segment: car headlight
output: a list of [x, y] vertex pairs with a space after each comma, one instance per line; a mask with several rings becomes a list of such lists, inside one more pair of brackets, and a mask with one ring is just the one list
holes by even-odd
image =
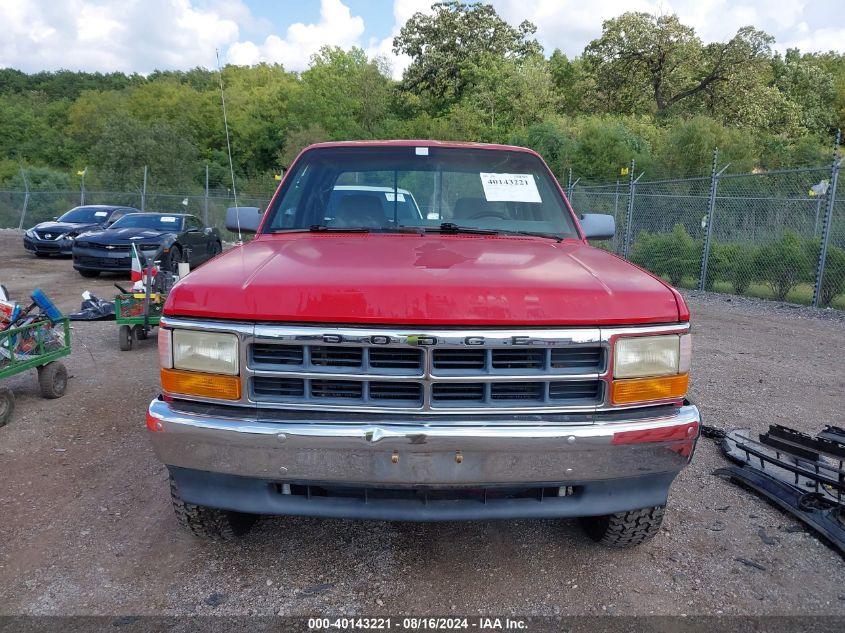
[[35, 239], [34, 238], [36, 237], [34, 232], [31, 228], [30, 230], [27, 230], [25, 234], [27, 237]]
[[673, 335], [622, 337], [615, 342], [614, 354], [613, 381], [611, 395], [611, 399], [614, 404], [622, 404], [680, 398], [685, 397], [688, 387], [688, 375], [691, 363], [691, 336], [687, 334]]
[[175, 369], [230, 375], [237, 375], [239, 371], [238, 346], [238, 337], [234, 334], [196, 331], [175, 329], [172, 333], [172, 364]]
[[614, 370], [614, 378], [627, 378], [669, 375], [688, 372], [690, 362], [690, 335], [668, 335], [631, 337], [617, 339], [615, 347]]

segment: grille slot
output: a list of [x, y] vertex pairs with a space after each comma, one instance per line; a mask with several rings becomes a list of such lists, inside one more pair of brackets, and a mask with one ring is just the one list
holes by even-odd
[[293, 378], [259, 377], [253, 378], [253, 391], [258, 396], [263, 396], [279, 398], [299, 398], [304, 396], [305, 391], [304, 384], [304, 380]]
[[299, 366], [303, 364], [304, 358], [304, 350], [303, 346], [283, 345], [254, 344], [252, 347], [252, 361], [258, 364], [279, 365], [288, 365]]
[[310, 384], [311, 397], [321, 399], [361, 399], [363, 395], [363, 383], [355, 381], [331, 380], [312, 380]]
[[551, 382], [549, 386], [549, 399], [557, 402], [564, 401], [598, 400], [601, 392], [601, 384], [597, 379], [592, 381], [563, 381]]
[[323, 346], [313, 346], [310, 348], [311, 356], [311, 363], [316, 366], [337, 367], [361, 367], [363, 360], [363, 348], [359, 347]]
[[422, 366], [422, 351], [417, 349], [370, 348], [369, 353], [369, 365], [374, 368], [385, 369], [420, 369]]
[[573, 348], [559, 348], [551, 350], [551, 369], [570, 369], [582, 371], [588, 371], [592, 370], [599, 371], [602, 365], [603, 353], [600, 347], [577, 347]]
[[432, 389], [432, 400], [436, 402], [442, 401], [459, 402], [482, 402], [484, 399], [484, 383], [435, 383]]
[[457, 370], [479, 370], [484, 369], [486, 362], [486, 351], [482, 349], [443, 349], [434, 351], [433, 360], [434, 369]]
[[369, 398], [375, 400], [397, 400], [412, 401], [418, 403], [422, 400], [422, 387], [419, 383], [407, 382], [371, 382], [369, 385]]
[[543, 400], [544, 394], [544, 385], [540, 382], [506, 382], [504, 383], [493, 383], [491, 386], [491, 399], [496, 400]]
[[494, 369], [542, 369], [545, 365], [545, 359], [546, 353], [544, 349], [517, 349], [495, 349], [492, 353], [492, 365]]

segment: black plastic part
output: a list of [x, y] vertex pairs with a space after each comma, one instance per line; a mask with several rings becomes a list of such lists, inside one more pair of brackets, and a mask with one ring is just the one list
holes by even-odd
[[493, 497], [496, 487], [489, 487], [475, 498], [459, 499], [449, 494], [450, 490], [432, 489], [416, 498], [403, 498], [378, 488], [354, 488], [345, 496], [339, 484], [292, 482], [290, 488], [299, 494], [284, 494], [279, 490], [281, 482], [173, 467], [168, 468], [178, 486], [183, 500], [198, 505], [254, 514], [284, 515], [401, 521], [436, 521], [599, 516], [643, 508], [665, 505], [675, 472], [645, 475], [633, 478], [556, 484], [551, 482], [524, 485], [524, 487], [556, 487], [560, 485], [575, 486], [575, 494], [566, 496]]
[[845, 526], [843, 526], [841, 514], [842, 508], [835, 504], [825, 509], [824, 506], [831, 502], [820, 503], [816, 493], [807, 493], [756, 468], [731, 466], [715, 470], [713, 474], [742, 484], [754, 490], [814, 529], [826, 539], [845, 557]]

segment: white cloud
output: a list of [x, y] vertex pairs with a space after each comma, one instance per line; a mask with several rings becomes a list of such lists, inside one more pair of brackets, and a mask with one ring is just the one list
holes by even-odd
[[320, 18], [318, 23], [314, 24], [295, 23], [289, 26], [284, 39], [274, 34], [267, 37], [261, 45], [248, 41], [235, 43], [228, 49], [227, 58], [230, 63], [246, 65], [263, 61], [281, 63], [286, 69], [300, 71], [306, 69], [311, 56], [318, 51], [321, 46], [329, 45], [347, 48], [360, 45], [359, 40], [365, 29], [364, 20], [359, 16], [352, 16], [351, 11], [341, 0], [321, 0]]
[[[29, 72], [62, 69], [100, 71], [148, 72], [157, 69], [186, 69], [200, 65], [214, 67], [214, 48], [224, 48], [239, 39], [239, 23], [214, 8], [214, 2], [200, 5], [189, 0], [121, 0], [94, 3], [86, 0], [66, 0], [60, 3], [49, 0], [12, 0], [0, 2], [0, 23], [3, 33], [0, 39], [0, 67], [13, 67]], [[225, 12], [231, 16], [244, 15], [241, 0], [231, 0]]]

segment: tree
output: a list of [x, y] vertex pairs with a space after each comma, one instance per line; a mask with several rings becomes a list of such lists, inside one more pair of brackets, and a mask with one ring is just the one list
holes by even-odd
[[464, 4], [456, 0], [432, 4], [433, 16], [418, 12], [409, 19], [392, 42], [395, 54], [411, 56], [412, 61], [403, 76], [404, 89], [427, 96], [439, 111], [461, 100], [467, 90], [466, 69], [471, 65], [479, 65], [481, 57], [488, 55], [504, 58], [524, 58], [541, 54], [542, 48], [532, 36], [536, 31], [536, 26], [525, 20], [515, 29], [500, 17], [492, 5], [481, 3]]
[[637, 111], [649, 104], [659, 114], [676, 104], [687, 101], [713, 87], [729, 81], [741, 73], [756, 73], [760, 63], [768, 58], [773, 37], [751, 27], [742, 27], [728, 42], [703, 44], [692, 28], [681, 23], [676, 15], [655, 15], [639, 12], [628, 12], [603, 23], [602, 36], [588, 44], [584, 56], [591, 65], [601, 87], [620, 109]]

